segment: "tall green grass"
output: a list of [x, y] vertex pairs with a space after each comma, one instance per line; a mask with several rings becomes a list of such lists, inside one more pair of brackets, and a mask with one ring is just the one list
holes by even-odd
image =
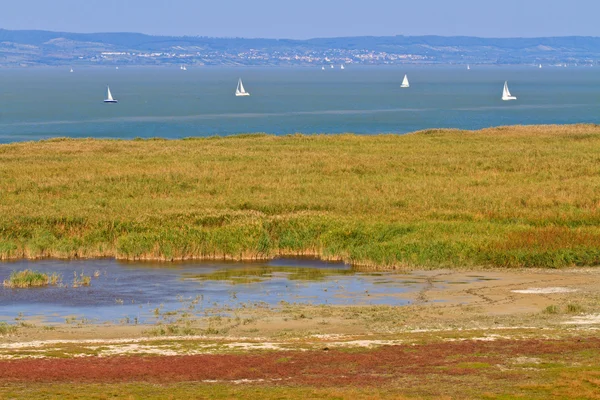
[[371, 268], [480, 266], [549, 267], [600, 265], [600, 127], [593, 125], [506, 127], [479, 131], [435, 130], [406, 135], [292, 135], [288, 136], [244, 135], [235, 137], [176, 140], [58, 140], [0, 145], [0, 258], [81, 257], [175, 260], [201, 258], [224, 259], [265, 259], [280, 255], [307, 255], [344, 260]]
[[56, 285], [61, 283], [61, 276], [55, 273], [48, 275], [48, 274], [27, 269], [20, 271], [13, 271], [8, 279], [3, 281], [3, 286], [11, 288], [20, 288], [39, 287], [51, 285]]

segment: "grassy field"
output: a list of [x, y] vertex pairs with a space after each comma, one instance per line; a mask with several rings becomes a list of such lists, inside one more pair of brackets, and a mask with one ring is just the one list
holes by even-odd
[[426, 131], [405, 135], [294, 135], [290, 136], [246, 135], [232, 137], [179, 140], [75, 140], [65, 139], [0, 145], [0, 258], [77, 257], [111, 256], [126, 259], [162, 259], [220, 258], [241, 259], [268, 258], [278, 255], [314, 255], [331, 259], [341, 259], [370, 268], [479, 266], [534, 267], [600, 265], [600, 127], [593, 125], [506, 127], [473, 132], [453, 130]]

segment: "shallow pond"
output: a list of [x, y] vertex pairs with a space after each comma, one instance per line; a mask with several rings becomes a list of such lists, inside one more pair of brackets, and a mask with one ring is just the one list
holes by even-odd
[[[122, 262], [110, 259], [65, 261], [53, 260], [8, 262], [0, 263], [0, 282], [8, 279], [12, 271], [29, 269], [47, 273], [59, 273], [63, 284], [39, 288], [15, 289], [0, 286], [0, 320], [37, 319], [49, 323], [62, 323], [69, 320], [97, 323], [108, 322], [148, 323], [154, 321], [157, 315], [184, 311], [199, 315], [217, 312], [227, 313], [229, 309], [261, 305], [275, 306], [283, 302], [319, 305], [324, 304], [342, 305], [371, 304], [405, 305], [411, 302], [404, 295], [421, 290], [426, 285], [444, 285], [463, 282], [430, 281], [427, 276], [416, 273], [407, 274], [358, 272], [346, 264], [299, 259], [278, 259], [267, 262], [254, 263], [198, 262], [172, 263]], [[89, 286], [73, 287], [74, 273], [93, 277]], [[476, 281], [481, 277], [473, 276], [471, 280]]]

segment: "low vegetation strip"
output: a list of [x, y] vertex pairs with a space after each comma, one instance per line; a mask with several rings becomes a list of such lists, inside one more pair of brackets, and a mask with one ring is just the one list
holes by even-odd
[[[276, 351], [230, 354], [218, 354], [187, 356], [121, 357], [86, 357], [0, 361], [0, 394], [16, 384], [36, 385], [53, 383], [86, 384], [95, 383], [112, 384], [132, 382], [163, 385], [194, 381], [197, 385], [230, 383], [251, 384], [256, 391], [257, 387], [305, 388], [387, 388], [393, 393], [423, 398], [508, 398], [496, 395], [512, 393], [517, 398], [588, 398], [585, 393], [597, 393], [599, 387], [597, 360], [600, 342], [596, 337], [571, 337], [566, 339], [554, 340], [545, 339], [441, 342], [412, 345], [385, 346], [375, 349], [337, 350], [324, 348], [317, 351]], [[188, 391], [197, 395], [211, 389], [197, 387]]]
[[591, 125], [521, 126], [488, 129], [480, 131], [434, 130], [405, 135], [247, 135], [179, 140], [80, 140], [64, 139], [0, 145], [0, 255], [2, 259], [52, 257], [117, 257], [123, 259], [265, 259], [280, 255], [314, 255], [329, 259], [340, 259], [372, 268], [477, 266], [536, 267], [600, 265], [600, 126]]
[[[365, 385], [377, 385], [384, 381], [390, 381], [405, 374], [426, 375], [442, 370], [449, 374], [479, 373], [477, 364], [484, 364], [496, 375], [502, 375], [503, 369], [496, 366], [517, 364], [520, 357], [542, 357], [545, 363], [562, 361], [567, 366], [571, 358], [584, 359], [580, 353], [588, 357], [586, 364], [591, 363], [590, 356], [596, 357], [600, 351], [600, 339], [586, 337], [579, 339], [544, 340], [532, 339], [525, 340], [463, 341], [414, 345], [383, 346], [376, 349], [361, 349], [347, 352], [324, 347], [321, 351], [275, 351], [235, 354], [217, 354], [184, 356], [59, 358], [0, 361], [0, 382], [20, 381], [39, 382], [67, 381], [76, 382], [112, 382], [143, 381], [161, 383], [210, 380], [275, 380], [290, 379], [299, 384], [338, 384], [349, 383]], [[574, 353], [570, 358], [563, 355]]]

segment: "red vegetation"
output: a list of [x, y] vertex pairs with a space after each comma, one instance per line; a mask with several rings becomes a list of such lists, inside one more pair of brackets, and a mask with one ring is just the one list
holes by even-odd
[[566, 340], [529, 340], [467, 341], [414, 345], [389, 346], [356, 352], [324, 349], [320, 351], [284, 351], [243, 354], [141, 357], [137, 356], [101, 358], [97, 357], [62, 359], [32, 359], [0, 361], [0, 382], [120, 382], [141, 381], [159, 383], [211, 380], [227, 381], [240, 379], [278, 381], [289, 384], [326, 385], [378, 385], [389, 380], [409, 375], [440, 374], [457, 375], [482, 374], [491, 379], [507, 379], [508, 375], [495, 368], [469, 368], [468, 363], [485, 363], [491, 366], [506, 363], [510, 358], [524, 356], [564, 357], [570, 353], [585, 350], [600, 351], [600, 338], [583, 338]]

